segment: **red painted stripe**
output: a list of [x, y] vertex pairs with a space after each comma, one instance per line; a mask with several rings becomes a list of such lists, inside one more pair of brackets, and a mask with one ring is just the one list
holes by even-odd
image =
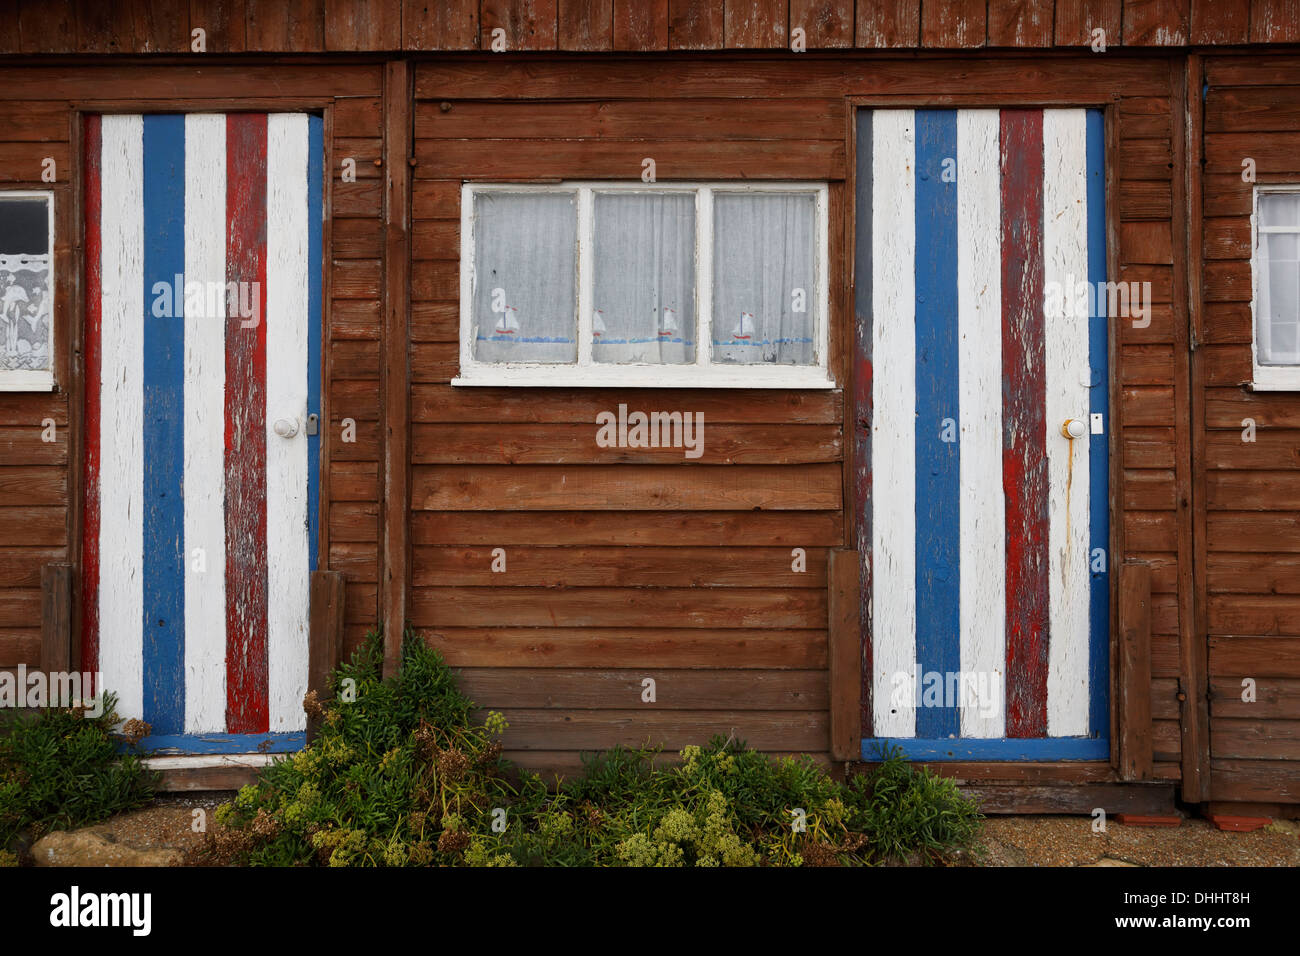
[[267, 641], [268, 615], [266, 484], [266, 355], [265, 314], [267, 211], [267, 118], [265, 114], [232, 114], [227, 117], [227, 282], [255, 284], [259, 318], [255, 326], [245, 327], [235, 308], [226, 323], [225, 480], [227, 635], [227, 732], [260, 734], [269, 730]]
[[99, 660], [99, 630], [98, 607], [99, 585], [101, 383], [102, 343], [102, 308], [101, 159], [102, 155], [101, 116], [87, 115], [84, 122], [83, 150], [85, 223], [84, 236], [86, 278], [85, 287], [84, 358], [85, 362], [83, 442], [84, 450], [84, 485], [81, 570], [81, 670], [92, 674], [92, 691]]
[[1049, 622], [1049, 570], [1048, 463], [1046, 451], [1043, 226], [1043, 172], [1042, 111], [1034, 110], [1005, 110], [1001, 113], [1002, 333], [1004, 424], [1003, 476], [1006, 501], [1006, 600], [1007, 614], [1006, 733], [1008, 737], [1046, 737]]

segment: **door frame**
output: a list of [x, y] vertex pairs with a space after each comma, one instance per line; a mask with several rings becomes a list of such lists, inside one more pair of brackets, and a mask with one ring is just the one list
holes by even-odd
[[[1108, 277], [1116, 281], [1119, 275], [1118, 194], [1118, 93], [1099, 94], [1085, 88], [1076, 96], [1056, 97], [1016, 94], [920, 94], [850, 95], [846, 97], [846, 195], [845, 252], [849, 277], [849, 307], [842, 340], [848, 359], [848, 379], [845, 383], [844, 422], [846, 472], [845, 491], [846, 500], [845, 547], [860, 554], [859, 564], [870, 555], [870, 524], [853, 479], [870, 468], [858, 436], [862, 413], [858, 393], [859, 385], [857, 295], [858, 154], [857, 149], [858, 116], [862, 109], [1047, 109], [1054, 108], [1097, 109], [1102, 112], [1105, 197], [1105, 258]], [[1107, 569], [1108, 615], [1108, 758], [1064, 758], [1053, 755], [929, 754], [919, 755], [912, 759], [976, 764], [984, 762], [1067, 762], [1078, 765], [1119, 767], [1120, 722], [1125, 719], [1118, 709], [1117, 691], [1118, 579], [1116, 556], [1122, 554], [1122, 508], [1117, 506], [1116, 490], [1122, 487], [1121, 450], [1115, 425], [1121, 398], [1115, 321], [1107, 321], [1108, 380], [1107, 387], [1108, 513], [1109, 517]], [[860, 644], [864, 666], [859, 692], [864, 722], [871, 709], [871, 682], [866, 671], [872, 626], [869, 591], [864, 585], [859, 571]], [[859, 730], [860, 745], [868, 740]]]
[[[85, 118], [90, 115], [220, 113], [246, 112], [319, 114], [322, 119], [323, 155], [320, 323], [320, 400], [318, 435], [316, 542], [318, 568], [329, 567], [328, 508], [329, 504], [330, 420], [329, 358], [331, 342], [331, 283], [333, 152], [334, 97], [318, 97], [128, 98], [98, 99], [82, 98], [71, 100], [68, 111], [71, 154], [77, 170], [70, 176], [73, 231], [71, 308], [64, 320], [68, 323], [69, 359], [68, 406], [69, 448], [67, 529], [69, 560], [74, 568], [71, 669], [82, 670], [82, 597], [79, 584], [83, 565], [84, 493], [86, 484], [84, 430], [86, 371], [85, 334], [86, 310], [84, 279], [86, 273], [85, 170], [83, 166]], [[184, 750], [162, 746], [158, 752], [203, 753], [232, 752], [227, 744], [203, 741], [199, 735], [187, 735]], [[247, 736], [251, 739], [285, 736], [274, 733]], [[273, 744], [269, 753], [287, 748]]]

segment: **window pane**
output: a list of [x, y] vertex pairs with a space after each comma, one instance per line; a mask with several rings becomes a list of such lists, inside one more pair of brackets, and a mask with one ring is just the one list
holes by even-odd
[[696, 355], [694, 269], [695, 220], [694, 196], [678, 194], [596, 194], [594, 201], [594, 276], [593, 359], [598, 362], [671, 364], [694, 363]]
[[475, 194], [473, 324], [475, 359], [486, 362], [576, 362], [576, 194], [482, 193]]
[[816, 306], [815, 258], [816, 240], [816, 197], [811, 194], [718, 193], [714, 194], [714, 274], [712, 320], [713, 360], [722, 363], [812, 364], [815, 360], [814, 341]]
[[0, 370], [46, 371], [50, 368], [50, 343], [51, 299], [49, 281], [51, 263], [48, 200], [40, 197], [19, 197], [7, 198], [0, 196]]
[[1300, 228], [1300, 194], [1276, 193], [1260, 193], [1259, 199], [1260, 225], [1265, 226], [1286, 226]]
[[1258, 358], [1261, 364], [1295, 364], [1300, 361], [1297, 346], [1297, 336], [1300, 332], [1300, 244], [1294, 235], [1267, 234], [1261, 237], [1261, 263], [1264, 269], [1258, 280], [1259, 301], [1257, 305], [1258, 343]]

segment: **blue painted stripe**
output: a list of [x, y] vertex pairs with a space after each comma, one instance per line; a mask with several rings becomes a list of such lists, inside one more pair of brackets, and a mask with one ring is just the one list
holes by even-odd
[[215, 753], [232, 754], [255, 753], [290, 753], [303, 749], [306, 745], [306, 732], [288, 733], [242, 734], [177, 734], [155, 735], [144, 738], [133, 747], [124, 743], [119, 745], [118, 750], [139, 753], [156, 753], [196, 754]]
[[[915, 114], [916, 127], [915, 244], [916, 427], [915, 432], [916, 506], [916, 663], [921, 676], [934, 672], [945, 675], [960, 672], [960, 470], [958, 433], [959, 407], [957, 285], [957, 185], [954, 174], [957, 157], [957, 115], [955, 110], [918, 110]], [[916, 735], [939, 738], [960, 733], [960, 715], [954, 701], [916, 701]]]
[[143, 271], [145, 296], [143, 374], [143, 613], [142, 630], [143, 719], [162, 734], [183, 731], [185, 710], [183, 476], [184, 452], [184, 340], [183, 297], [185, 258], [185, 132], [183, 115], [148, 115], [143, 118]]
[[321, 405], [322, 265], [323, 122], [321, 116], [308, 116], [309, 139], [307, 196], [308, 200], [308, 351], [307, 360], [308, 414], [318, 414], [317, 435], [308, 436], [308, 487], [307, 510], [309, 560], [310, 571], [318, 569], [320, 436], [325, 426]]
[[[1104, 302], [1095, 293], [1107, 281], [1103, 112], [1093, 108], [1086, 116], [1088, 280], [1094, 292], [1094, 306], [1089, 320], [1090, 412], [1102, 414], [1105, 434], [1091, 434], [1089, 449], [1090, 534], [1090, 567], [1099, 548], [1104, 556], [1105, 568], [1110, 569], [1108, 455], [1110, 426], [1107, 321]], [[1089, 706], [1089, 728], [1091, 735], [1105, 742], [1109, 742], [1109, 573], [1092, 569], [1090, 573]]]
[[1063, 737], [1059, 738], [964, 738], [960, 739], [884, 738], [864, 739], [860, 753], [864, 761], [878, 762], [886, 749], [896, 746], [901, 749], [906, 759], [917, 761], [988, 761], [1001, 762], [1024, 761], [1088, 761], [1108, 759], [1109, 749], [1107, 740], [1088, 737]]

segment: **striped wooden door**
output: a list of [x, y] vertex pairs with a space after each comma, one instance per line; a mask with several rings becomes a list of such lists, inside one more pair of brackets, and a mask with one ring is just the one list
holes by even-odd
[[1106, 281], [1102, 113], [1084, 109], [944, 110], [859, 110], [857, 162], [858, 431], [859, 550], [863, 557], [864, 682], [863, 755], [870, 758], [882, 744], [899, 745], [914, 759], [997, 760], [1105, 759], [1109, 754], [1108, 417], [1107, 327], [1088, 293]]
[[319, 442], [306, 418], [319, 411], [323, 147], [321, 118], [300, 114], [90, 115], [85, 122], [86, 373], [82, 609], [82, 660], [101, 675], [103, 689], [119, 694], [118, 713], [144, 719], [153, 729], [144, 746], [189, 752], [291, 749], [303, 743], [309, 574], [316, 565]]

